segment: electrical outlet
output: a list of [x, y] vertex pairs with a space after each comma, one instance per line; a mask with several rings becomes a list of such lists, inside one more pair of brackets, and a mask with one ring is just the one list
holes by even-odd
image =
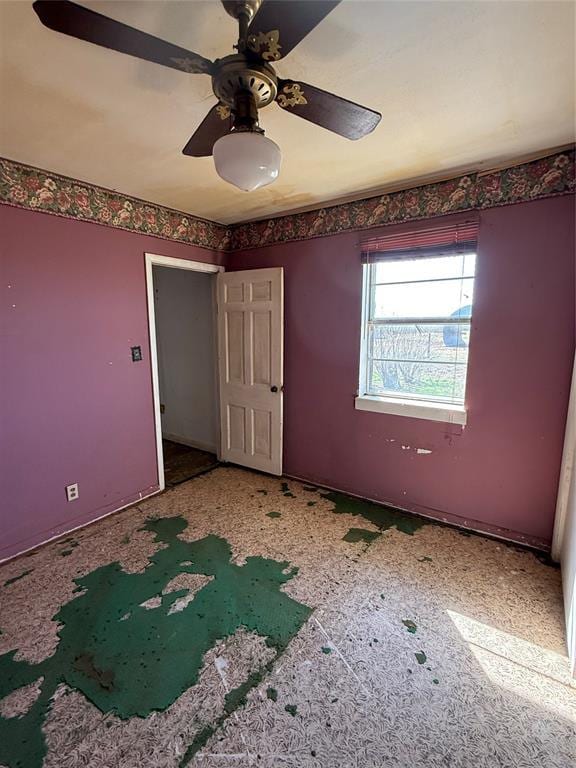
[[75, 500], [79, 498], [79, 491], [78, 484], [77, 483], [66, 486], [66, 493], [67, 501], [71, 501]]

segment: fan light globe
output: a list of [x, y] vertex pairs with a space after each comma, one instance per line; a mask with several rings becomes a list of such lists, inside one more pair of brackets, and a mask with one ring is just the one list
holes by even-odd
[[281, 151], [277, 144], [259, 132], [251, 131], [240, 131], [227, 134], [216, 141], [213, 148], [213, 156], [216, 170], [220, 177], [226, 181], [245, 191], [252, 191], [271, 183], [278, 177], [281, 163]]

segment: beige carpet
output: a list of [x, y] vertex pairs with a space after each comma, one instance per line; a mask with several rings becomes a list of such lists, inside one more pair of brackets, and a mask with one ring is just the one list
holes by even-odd
[[278, 480], [238, 469], [221, 467], [0, 568], [0, 758], [9, 767], [109, 768], [254, 766], [304, 768], [571, 768], [576, 758], [576, 690], [571, 686], [565, 653], [559, 570], [516, 548], [362, 504], [295, 482]]

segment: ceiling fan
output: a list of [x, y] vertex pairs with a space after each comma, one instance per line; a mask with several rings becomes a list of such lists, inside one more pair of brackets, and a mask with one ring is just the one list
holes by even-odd
[[274, 102], [284, 110], [349, 139], [358, 139], [373, 131], [381, 118], [380, 113], [305, 83], [277, 77], [272, 64], [286, 55], [339, 4], [340, 0], [222, 0], [225, 10], [239, 22], [239, 35], [236, 52], [213, 62], [195, 53], [153, 36], [67, 0], [36, 0], [32, 5], [42, 23], [51, 29], [101, 46], [192, 74], [211, 75], [213, 90], [218, 102], [209, 112], [183, 149], [185, 155], [197, 157], [213, 155], [218, 175], [247, 192], [272, 183], [279, 174], [281, 155], [279, 147], [265, 136], [258, 123], [258, 110]]

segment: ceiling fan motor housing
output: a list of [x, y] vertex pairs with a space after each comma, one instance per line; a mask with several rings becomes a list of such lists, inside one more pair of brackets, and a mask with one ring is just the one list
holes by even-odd
[[272, 67], [264, 62], [248, 61], [246, 57], [241, 54], [233, 54], [215, 62], [216, 72], [213, 77], [212, 83], [214, 92], [219, 101], [231, 108], [235, 105], [237, 96], [241, 92], [248, 92], [252, 94], [257, 109], [261, 109], [275, 100], [277, 93], [277, 77]]
[[250, 22], [259, 9], [262, 3], [262, 0], [222, 0], [226, 12], [234, 18], [239, 19], [241, 15], [246, 15]]

